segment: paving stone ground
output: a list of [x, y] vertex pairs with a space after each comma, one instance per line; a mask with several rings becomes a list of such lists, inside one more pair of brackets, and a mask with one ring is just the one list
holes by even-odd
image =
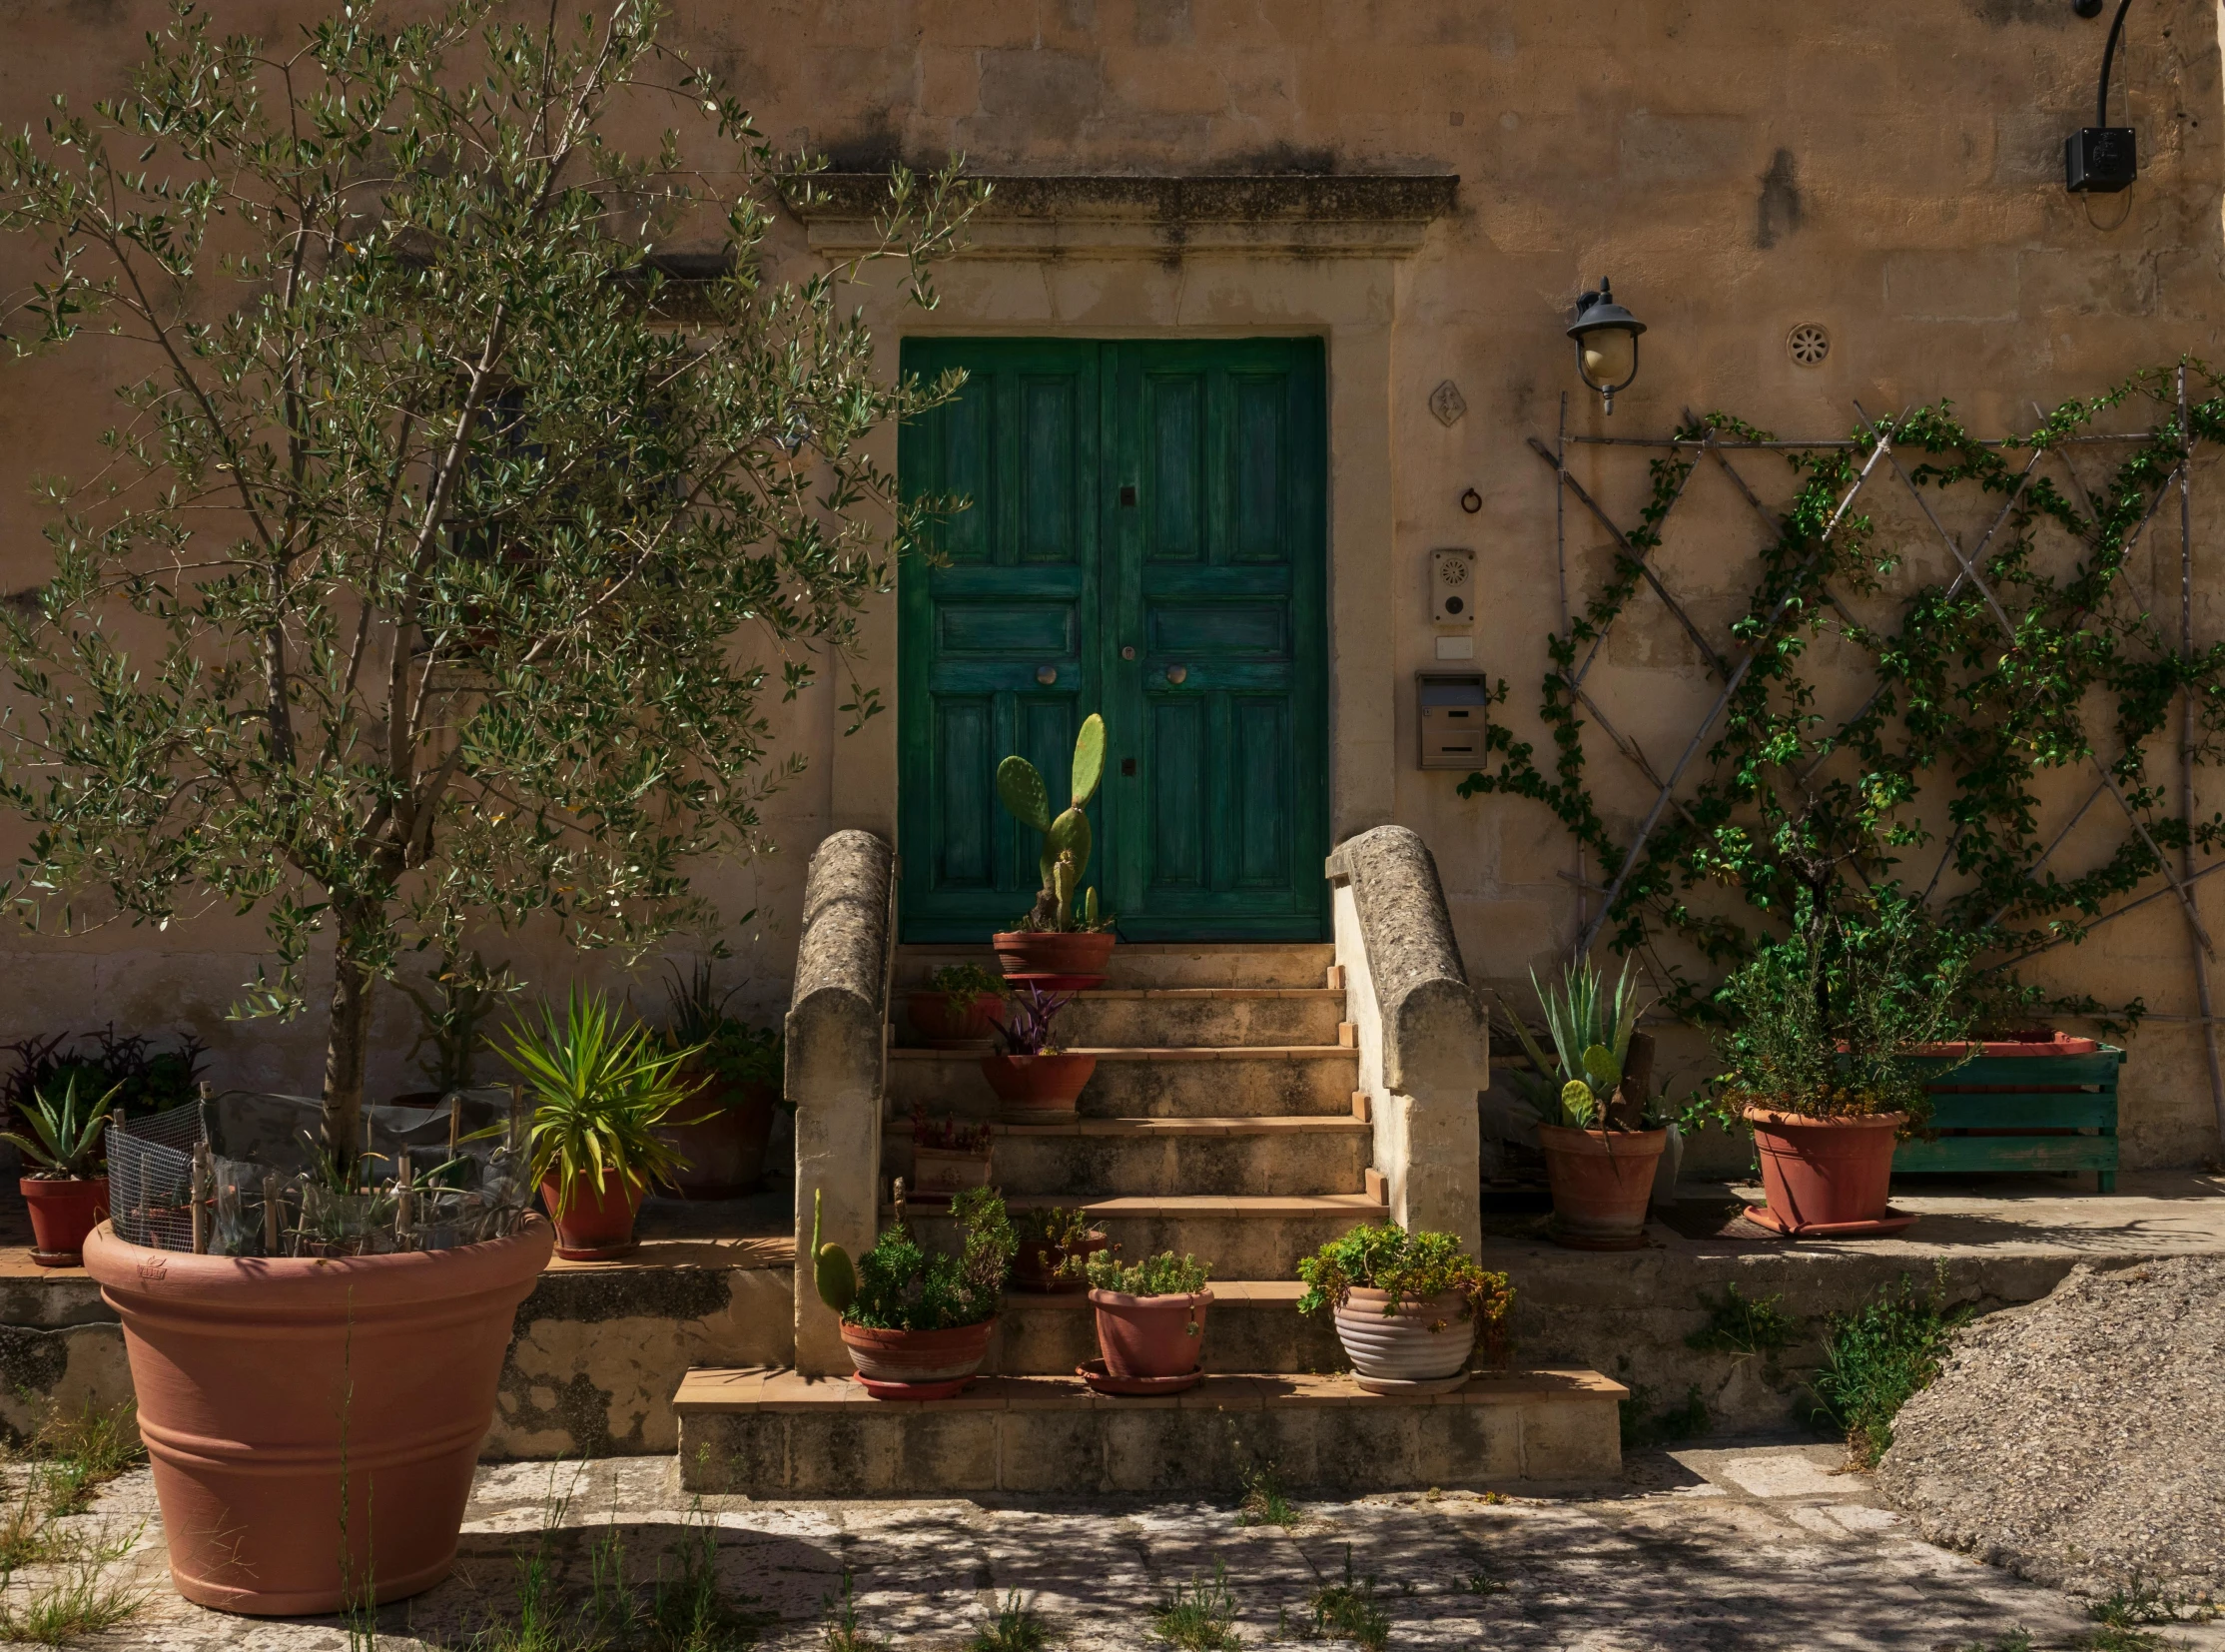
[[[1223, 1504], [1027, 1499], [769, 1504], [682, 1494], [672, 1459], [491, 1465], [480, 1473], [457, 1574], [434, 1592], [381, 1610], [375, 1646], [387, 1652], [468, 1646], [476, 1632], [514, 1612], [520, 1561], [542, 1550], [569, 1584], [585, 1590], [592, 1547], [616, 1533], [638, 1578], [709, 1530], [725, 1584], [767, 1614], [760, 1644], [771, 1652], [820, 1652], [825, 1602], [850, 1572], [859, 1620], [900, 1652], [959, 1652], [1008, 1590], [1042, 1612], [1066, 1652], [1137, 1652], [1155, 1645], [1144, 1610], [1175, 1584], [1221, 1567], [1243, 1610], [1238, 1626], [1245, 1648], [1299, 1647], [1316, 1581], [1372, 1576], [1391, 1621], [1389, 1648], [1425, 1652], [1496, 1648], [1561, 1652], [1821, 1652], [1825, 1649], [1989, 1649], [2020, 1628], [2035, 1649], [2078, 1647], [2092, 1628], [2083, 1602], [1921, 1542], [1860, 1474], [1837, 1473], [1839, 1447], [1809, 1444], [1690, 1449], [1633, 1456], [1617, 1492], [1491, 1502], [1469, 1492], [1304, 1504], [1297, 1529], [1244, 1528]], [[167, 1591], [151, 1486], [144, 1470], [115, 1483], [85, 1521], [124, 1530], [146, 1523], [133, 1554], [113, 1569], [149, 1591], [131, 1623], [78, 1644], [98, 1652], [363, 1652], [338, 1620], [247, 1621], [189, 1607]], [[2225, 1625], [2171, 1627], [2165, 1645], [2225, 1650]]]

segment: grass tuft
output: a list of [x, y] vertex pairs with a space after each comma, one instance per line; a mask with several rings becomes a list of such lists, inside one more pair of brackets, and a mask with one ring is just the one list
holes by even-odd
[[1801, 1340], [1802, 1323], [1782, 1309], [1782, 1293], [1758, 1298], [1747, 1298], [1733, 1280], [1718, 1299], [1703, 1291], [1696, 1292], [1701, 1304], [1710, 1310], [1708, 1324], [1687, 1336], [1686, 1345], [1696, 1350], [1761, 1356], [1774, 1367], [1777, 1354]]
[[1390, 1623], [1387, 1611], [1377, 1602], [1375, 1577], [1355, 1578], [1349, 1545], [1345, 1548], [1343, 1581], [1316, 1587], [1309, 1600], [1313, 1639], [1341, 1639], [1353, 1642], [1365, 1652], [1383, 1652], [1388, 1644]]
[[1012, 1590], [995, 1616], [978, 1630], [967, 1646], [967, 1652], [1043, 1652], [1049, 1641], [1049, 1627], [1040, 1614], [1025, 1604], [1019, 1591]]
[[887, 1652], [888, 1643], [861, 1627], [855, 1602], [853, 1574], [845, 1568], [839, 1591], [826, 1597], [822, 1605], [828, 1619], [822, 1626], [823, 1652]]
[[1238, 1524], [1242, 1526], [1274, 1526], [1287, 1528], [1299, 1524], [1302, 1517], [1298, 1506], [1289, 1499], [1272, 1464], [1247, 1469], [1243, 1476], [1244, 1496], [1238, 1511]]
[[1844, 1433], [1853, 1462], [1872, 1468], [1892, 1443], [1892, 1420], [1906, 1400], [1932, 1382], [1955, 1331], [1971, 1317], [1970, 1308], [1948, 1308], [1939, 1287], [1920, 1297], [1904, 1275], [1896, 1286], [1888, 1286], [1850, 1313], [1830, 1315], [1825, 1343], [1826, 1363], [1812, 1385], [1820, 1403], [1819, 1414]]
[[1179, 1652], [1235, 1652], [1243, 1645], [1234, 1628], [1238, 1607], [1226, 1583], [1224, 1566], [1216, 1560], [1211, 1580], [1192, 1577], [1186, 1585], [1177, 1585], [1152, 1613], [1152, 1634]]
[[131, 1618], [147, 1600], [145, 1592], [106, 1576], [106, 1559], [88, 1559], [71, 1564], [58, 1576], [31, 1584], [20, 1596], [7, 1589], [7, 1579], [0, 1579], [0, 1641], [56, 1647], [113, 1628]]

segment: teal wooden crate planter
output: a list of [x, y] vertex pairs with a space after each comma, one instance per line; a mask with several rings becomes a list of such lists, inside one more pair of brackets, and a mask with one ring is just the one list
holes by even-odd
[[1894, 1172], [2095, 1172], [2099, 1193], [2112, 1192], [2118, 1164], [2118, 1082], [2125, 1051], [2105, 1044], [2090, 1055], [1982, 1056], [1950, 1071], [1932, 1088], [1934, 1140], [1902, 1142], [1894, 1154]]

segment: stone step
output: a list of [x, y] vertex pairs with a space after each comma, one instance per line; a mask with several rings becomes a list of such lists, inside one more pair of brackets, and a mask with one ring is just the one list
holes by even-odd
[[[1358, 1050], [1332, 1045], [1247, 1048], [1093, 1048], [1073, 1052], [1098, 1056], [1098, 1067], [1080, 1099], [1080, 1113], [1089, 1118], [1203, 1118], [1350, 1115], [1358, 1073]], [[931, 1113], [991, 1118], [1000, 1110], [975, 1054], [897, 1048], [889, 1053], [888, 1088], [891, 1118], [907, 1117], [916, 1104]]]
[[[1310, 987], [1333, 985], [1327, 974], [1334, 964], [1333, 943], [1122, 943], [1113, 948], [1107, 967], [1108, 988]], [[900, 945], [895, 977], [899, 990], [924, 983], [932, 969], [972, 962], [994, 973], [998, 969], [993, 950], [982, 945]]]
[[[1333, 1326], [1327, 1315], [1301, 1315], [1294, 1306], [1305, 1287], [1296, 1280], [1214, 1280], [1204, 1334], [1203, 1363], [1210, 1372], [1281, 1372], [1332, 1374], [1348, 1366]], [[986, 1371], [998, 1375], [1071, 1375], [1080, 1363], [1099, 1356], [1095, 1314], [1085, 1291], [1051, 1294], [1008, 1290]]]
[[[1102, 989], [1079, 994], [1061, 1014], [1057, 1024], [1060, 1038], [1071, 1045], [1092, 1047], [1160, 1047], [1327, 1046], [1342, 1043], [1346, 996], [1342, 990], [1315, 986]], [[915, 1047], [921, 1042], [909, 1018], [908, 995], [900, 990], [896, 1000], [898, 1044]]]
[[[1364, 1193], [1372, 1145], [1372, 1127], [1350, 1116], [1199, 1119], [1091, 1119], [1051, 1126], [993, 1125], [992, 1181], [1007, 1194], [1072, 1197], [1236, 1194]], [[912, 1138], [909, 1124], [892, 1123], [883, 1136], [883, 1173], [890, 1177], [912, 1175]]]
[[684, 1490], [765, 1498], [945, 1496], [984, 1492], [1234, 1494], [1261, 1468], [1295, 1490], [1352, 1495], [1443, 1487], [1558, 1486], [1612, 1481], [1621, 1475], [1618, 1404], [1628, 1390], [1591, 1370], [1542, 1371], [1473, 1379], [1450, 1395], [1370, 1396], [1345, 1376], [1214, 1375], [1180, 1395], [1132, 1398], [1100, 1397], [1074, 1376], [985, 1376], [957, 1398], [926, 1403], [878, 1401], [847, 1379], [806, 1380], [791, 1371], [691, 1370], [675, 1397]]
[[[1297, 1262], [1328, 1240], [1356, 1227], [1386, 1220], [1386, 1208], [1379, 1191], [1364, 1194], [1127, 1196], [1079, 1199], [1017, 1194], [1006, 1200], [1013, 1212], [1063, 1207], [1086, 1212], [1125, 1261], [1165, 1251], [1194, 1255], [1217, 1276], [1234, 1279], [1295, 1279]], [[957, 1249], [956, 1229], [946, 1212], [913, 1209], [907, 1215], [925, 1246]], [[1379, 1180], [1369, 1172], [1370, 1189], [1380, 1189]], [[893, 1208], [885, 1208], [884, 1219], [894, 1218]]]

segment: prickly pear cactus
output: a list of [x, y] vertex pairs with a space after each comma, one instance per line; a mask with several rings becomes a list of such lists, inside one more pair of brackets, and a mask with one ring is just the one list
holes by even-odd
[[814, 1282], [818, 1294], [824, 1303], [840, 1315], [856, 1300], [858, 1281], [854, 1265], [846, 1250], [837, 1244], [820, 1242], [823, 1191], [814, 1189], [814, 1225], [811, 1247]]
[[1082, 810], [1092, 798], [1101, 784], [1106, 748], [1106, 729], [1101, 716], [1094, 713], [1084, 721], [1078, 735], [1073, 765], [1071, 809]]

